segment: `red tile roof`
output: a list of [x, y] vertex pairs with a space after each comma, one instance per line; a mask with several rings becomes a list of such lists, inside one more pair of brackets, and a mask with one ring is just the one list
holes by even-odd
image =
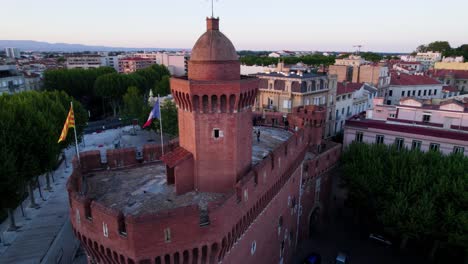
[[351, 93], [359, 89], [363, 86], [363, 83], [348, 83], [338, 82], [337, 87], [337, 95], [343, 95], [341, 94]]
[[179, 164], [180, 163], [185, 160], [193, 157], [192, 153], [191, 153], [182, 147], [177, 147], [177, 148], [173, 150], [173, 151], [166, 154], [161, 158], [164, 163], [169, 167], [172, 168]]
[[445, 92], [456, 92], [459, 90], [455, 87], [451, 86], [443, 86], [442, 91]]
[[451, 70], [441, 69], [437, 69], [435, 70], [431, 70], [429, 71], [429, 75], [431, 75], [434, 77], [444, 77], [447, 75], [455, 75], [453, 76], [457, 79], [468, 79], [468, 70]]
[[417, 65], [421, 65], [421, 63], [419, 62], [414, 62], [400, 61], [399, 64], [405, 65], [406, 64]]
[[416, 75], [410, 75], [403, 73], [397, 73], [393, 71], [392, 70], [390, 85], [398, 85], [396, 86], [403, 85], [401, 86], [422, 85], [441, 84], [439, 81], [428, 76]]
[[[454, 131], [441, 129], [437, 129], [425, 127], [411, 126], [407, 125], [391, 124], [387, 123], [384, 121], [380, 121], [368, 119], [355, 120], [349, 119], [351, 120], [347, 120], [345, 126], [351, 127], [373, 128], [377, 129], [393, 131], [411, 134], [421, 135], [456, 140], [468, 141], [468, 133]], [[459, 130], [464, 130], [463, 128]]]
[[120, 59], [122, 61], [151, 61], [153, 60], [149, 58], [133, 57], [129, 57]]

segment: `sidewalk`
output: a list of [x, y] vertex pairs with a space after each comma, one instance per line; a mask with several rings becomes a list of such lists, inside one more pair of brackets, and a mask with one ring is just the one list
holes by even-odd
[[[68, 168], [67, 169], [64, 161], [54, 173], [55, 182], [51, 183], [52, 191], [44, 191], [46, 178], [42, 175], [40, 179], [44, 201], [40, 198], [38, 189], [35, 190], [36, 203], [41, 207], [37, 209], [29, 208], [30, 201], [27, 197], [23, 203], [26, 218], [22, 216], [20, 206], [15, 211], [15, 217], [17, 225], [21, 227], [16, 231], [7, 231], [9, 223], [7, 218], [0, 226], [3, 241], [0, 244], [0, 263], [39, 263], [46, 254], [57, 235], [67, 221], [69, 213], [66, 186], [66, 182], [71, 173], [71, 166], [70, 162], [71, 158], [74, 154], [74, 149], [71, 148], [66, 151]], [[5, 243], [9, 244], [6, 247]]]

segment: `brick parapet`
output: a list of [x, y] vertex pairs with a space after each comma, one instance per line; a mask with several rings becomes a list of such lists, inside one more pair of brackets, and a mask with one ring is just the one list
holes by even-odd
[[[205, 242], [222, 244], [221, 239], [228, 233], [244, 231], [236, 231], [236, 226], [246, 224], [253, 211], [262, 210], [259, 201], [265, 201], [265, 195], [273, 190], [277, 190], [288, 178], [294, 169], [301, 164], [308, 149], [308, 128], [300, 128], [292, 136], [261, 161], [252, 167], [248, 173], [239, 179], [234, 191], [226, 194], [224, 199], [208, 203], [209, 226], [205, 227], [191, 228], [199, 226], [200, 212], [198, 205], [192, 205], [155, 213], [135, 216], [131, 215], [125, 215], [117, 210], [109, 209], [95, 201], [89, 201], [89, 199], [78, 193], [80, 187], [77, 183], [81, 177], [81, 171], [74, 172], [68, 184], [69, 186], [71, 214], [72, 222], [77, 232], [84, 234], [89, 238], [122, 254], [135, 260], [170, 253], [178, 248], [192, 248], [199, 245], [199, 240], [193, 241], [193, 245], [188, 245], [186, 239], [186, 227], [191, 226], [190, 236], [198, 237]], [[326, 155], [336, 153], [338, 145], [318, 155], [313, 159], [308, 161], [309, 165], [308, 169], [316, 174], [324, 170], [323, 166], [328, 166], [338, 159], [326, 160]], [[107, 224], [108, 232], [117, 242], [111, 242], [107, 239], [103, 239], [103, 222]], [[169, 244], [164, 241], [163, 231], [170, 227], [172, 240]], [[76, 212], [72, 209], [79, 209], [80, 219], [87, 219], [83, 224], [81, 220], [81, 226], [76, 223]], [[156, 146], [146, 145], [143, 150], [158, 152]], [[315, 169], [313, 163], [317, 160], [321, 160], [322, 167]], [[134, 157], [134, 151], [119, 152]], [[144, 162], [152, 162], [148, 155], [144, 154]], [[126, 235], [121, 234], [121, 227], [125, 225]], [[89, 220], [84, 213], [88, 211], [93, 219]], [[93, 166], [88, 166], [87, 171], [98, 169]], [[96, 157], [96, 153], [89, 153], [90, 157]], [[207, 227], [211, 232], [206, 232]], [[232, 216], [226, 218], [226, 214]], [[96, 167], [98, 163], [93, 162]]]

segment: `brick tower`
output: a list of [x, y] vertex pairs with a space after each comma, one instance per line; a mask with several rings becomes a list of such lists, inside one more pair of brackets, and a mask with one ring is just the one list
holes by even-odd
[[221, 193], [233, 190], [234, 186], [238, 179], [248, 171], [252, 162], [252, 138], [253, 134], [251, 110], [256, 96], [258, 85], [258, 79], [240, 76], [240, 63], [235, 49], [232, 43], [224, 34], [219, 31], [219, 18], [207, 18], [207, 31], [201, 36], [193, 47], [187, 77], [171, 78], [171, 89], [178, 108], [180, 146], [193, 154], [194, 161], [193, 168], [194, 186], [195, 190], [203, 192], [216, 192]]

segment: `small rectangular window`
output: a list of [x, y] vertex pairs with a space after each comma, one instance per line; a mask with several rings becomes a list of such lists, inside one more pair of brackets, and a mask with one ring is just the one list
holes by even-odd
[[404, 139], [402, 138], [396, 138], [395, 140], [395, 144], [398, 150], [401, 150], [404, 146]]
[[432, 90], [428, 90], [428, 95], [431, 96], [432, 94]]
[[355, 141], [358, 142], [362, 142], [363, 140], [363, 133], [361, 132], [356, 132]]
[[420, 150], [421, 146], [422, 141], [421, 143], [421, 141], [413, 140], [412, 143], [412, 150]]
[[434, 143], [430, 143], [430, 145], [429, 150], [434, 151], [439, 151], [440, 147], [440, 144]]
[[415, 96], [416, 90], [413, 90], [412, 92], [412, 96]]
[[423, 114], [422, 122], [427, 123], [431, 122], [430, 121], [431, 115], [429, 114]]
[[437, 89], [434, 89], [434, 95], [437, 95]]
[[377, 135], [376, 138], [376, 144], [383, 144], [384, 142], [384, 136], [382, 135]]
[[213, 130], [214, 134], [214, 138], [219, 138], [220, 134], [219, 131], [220, 133], [219, 129], [215, 129]]
[[418, 90], [418, 96], [421, 96], [421, 90]]
[[389, 96], [392, 96], [393, 92], [393, 90], [389, 90]]
[[453, 153], [458, 154], [463, 154], [464, 152], [464, 147], [456, 146], [454, 146]]
[[402, 97], [405, 96], [405, 91], [402, 91], [401, 94]]
[[166, 228], [165, 230], [164, 228], [164, 232], [165, 242], [170, 242], [171, 240], [171, 232], [170, 228]]
[[427, 90], [424, 90], [423, 95], [426, 96], [427, 94]]

